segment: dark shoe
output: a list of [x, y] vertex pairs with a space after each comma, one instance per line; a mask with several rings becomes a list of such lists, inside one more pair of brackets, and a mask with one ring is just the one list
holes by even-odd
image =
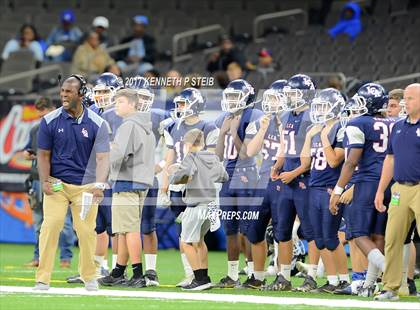
[[409, 295], [411, 296], [415, 296], [417, 295], [417, 291], [415, 281], [412, 279], [407, 279], [407, 282], [409, 290]]
[[144, 277], [146, 282], [146, 286], [148, 287], [153, 286], [159, 286], [159, 282], [158, 277], [156, 271], [152, 270], [146, 270]]
[[142, 288], [146, 287], [146, 281], [144, 277], [142, 276], [137, 278], [132, 277], [131, 279], [126, 282], [125, 282], [124, 286], [132, 288]]
[[209, 277], [207, 277], [207, 279], [200, 281], [198, 281], [195, 279], [194, 278], [190, 285], [188, 285], [182, 288], [182, 290], [189, 291], [199, 291], [211, 289], [212, 285], [211, 281]]
[[352, 293], [352, 291], [351, 284], [346, 281], [340, 281], [333, 293], [335, 294], [344, 295], [351, 295]]
[[376, 291], [377, 291], [377, 286], [374, 284], [367, 287], [361, 287], [358, 292], [358, 296], [363, 297], [372, 297], [374, 296]]
[[127, 280], [124, 275], [123, 275], [119, 277], [114, 277], [111, 275], [98, 279], [98, 283], [101, 285], [106, 286], [114, 286], [125, 285], [127, 282]]
[[263, 290], [274, 291], [290, 291], [292, 288], [291, 281], [286, 280], [283, 276], [282, 274], [278, 274], [273, 282], [269, 285], [262, 288]]
[[242, 283], [241, 288], [248, 289], [261, 289], [264, 285], [265, 287], [265, 280], [261, 281], [256, 279], [255, 278], [253, 274], [249, 279], [248, 277], [244, 283]]
[[311, 292], [320, 293], [333, 293], [336, 289], [338, 287], [331, 284], [327, 281], [327, 283], [320, 287], [316, 289], [311, 291]]
[[66, 278], [67, 283], [72, 284], [80, 284], [84, 283], [81, 278], [79, 274], [71, 276], [70, 276]]
[[310, 276], [307, 276], [304, 281], [304, 282], [301, 286], [294, 289], [293, 291], [304, 292], [309, 292], [314, 290], [317, 289], [317, 284], [315, 280]]
[[235, 288], [240, 287], [241, 283], [240, 283], [239, 279], [235, 281], [228, 276], [227, 276], [223, 278], [218, 282], [215, 287], [220, 288]]

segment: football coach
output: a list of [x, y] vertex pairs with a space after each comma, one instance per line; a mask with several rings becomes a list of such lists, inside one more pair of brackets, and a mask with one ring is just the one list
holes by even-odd
[[[95, 229], [98, 204], [103, 198], [103, 192], [108, 175], [110, 145], [107, 125], [104, 120], [82, 104], [82, 98], [87, 93], [86, 80], [81, 75], [72, 75], [62, 83], [60, 93], [62, 107], [44, 116], [40, 123], [38, 138], [38, 168], [44, 195], [43, 209], [44, 219], [41, 229], [39, 240], [40, 255], [39, 266], [36, 273], [36, 281], [35, 290], [48, 290], [54, 263], [59, 236], [69, 205], [71, 209], [73, 224], [79, 240], [80, 253], [79, 260], [79, 271], [87, 290], [97, 290], [98, 286], [95, 275], [94, 255], [96, 243], [96, 236]], [[84, 219], [81, 218], [82, 192], [93, 192], [93, 202], [92, 207]]]
[[378, 211], [385, 213], [386, 209], [383, 204], [384, 191], [393, 178], [395, 182], [391, 189], [392, 196], [388, 211], [388, 221], [385, 236], [385, 269], [383, 278], [384, 286], [384, 291], [374, 299], [379, 300], [398, 300], [397, 292], [401, 284], [402, 272], [403, 246], [412, 222], [416, 220], [418, 232], [420, 229], [420, 82], [408, 86], [404, 92], [404, 100], [407, 112], [407, 117], [398, 121], [393, 127], [388, 144], [388, 153], [384, 161], [382, 173], [375, 199], [375, 206]]

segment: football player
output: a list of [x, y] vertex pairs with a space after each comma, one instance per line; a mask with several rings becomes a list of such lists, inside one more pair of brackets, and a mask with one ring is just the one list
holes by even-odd
[[309, 104], [315, 92], [315, 85], [309, 76], [302, 74], [297, 74], [288, 79], [288, 84], [283, 91], [286, 97], [285, 105], [286, 113], [282, 113], [282, 151], [271, 171], [272, 180], [280, 179], [283, 184], [278, 200], [278, 210], [277, 219], [278, 223], [279, 259], [280, 271], [273, 283], [267, 286], [266, 290], [275, 290], [286, 291], [292, 289], [290, 278], [293, 252], [292, 229], [297, 215], [300, 221], [300, 226], [304, 239], [308, 241], [309, 257], [308, 273], [302, 286], [295, 289], [299, 291], [309, 291], [317, 288], [316, 283], [317, 266], [319, 259], [319, 252], [315, 245], [312, 227], [309, 218], [309, 168], [301, 169], [300, 156], [308, 129], [311, 125], [309, 113]]
[[263, 198], [261, 203], [255, 203], [255, 210], [259, 211], [259, 215], [258, 220], [250, 222], [246, 235], [251, 244], [252, 256], [254, 264], [254, 274], [243, 283], [241, 287], [258, 289], [265, 285], [265, 275], [264, 270], [267, 248], [267, 244], [265, 238], [267, 226], [273, 217], [272, 223], [274, 240], [278, 241], [276, 233], [278, 225], [275, 215], [277, 211], [277, 198], [282, 184], [280, 180], [271, 181], [270, 176], [271, 168], [279, 155], [280, 149], [280, 134], [281, 130], [280, 115], [284, 108], [283, 88], [287, 85], [287, 80], [277, 80], [271, 84], [270, 88], [264, 92], [262, 102], [262, 109], [265, 115], [258, 120], [250, 123], [246, 130], [247, 150], [247, 156], [251, 158], [261, 152], [263, 157], [259, 173], [259, 179], [255, 196]]
[[333, 215], [329, 212], [329, 200], [332, 189], [337, 181], [341, 170], [341, 166], [344, 159], [344, 150], [342, 144], [344, 131], [338, 118], [345, 104], [345, 100], [338, 90], [330, 88], [319, 91], [311, 103], [310, 116], [314, 126], [308, 131], [301, 155], [301, 165], [305, 168], [310, 167], [309, 217], [314, 233], [315, 243], [320, 252], [327, 275], [327, 283], [315, 291], [332, 293], [337, 289], [342, 289], [348, 286], [350, 281], [347, 266], [347, 257], [343, 246], [338, 237], [338, 232], [342, 219], [343, 207], [337, 214]]
[[[182, 90], [180, 94], [174, 98], [175, 109], [172, 114], [174, 121], [164, 129], [165, 142], [168, 149], [165, 159], [166, 161], [164, 170], [167, 171], [170, 166], [175, 163], [181, 163], [185, 156], [183, 139], [185, 134], [192, 129], [197, 128], [204, 132], [205, 145], [205, 149], [209, 151], [214, 151], [217, 141], [219, 130], [214, 123], [205, 121], [200, 118], [200, 113], [204, 111], [205, 107], [205, 101], [200, 91], [191, 87]], [[171, 209], [176, 218], [180, 218], [181, 213], [185, 210], [186, 206], [182, 199], [183, 195], [184, 185], [169, 185], [168, 180], [168, 174], [164, 172], [162, 186], [162, 192], [167, 193], [169, 188], [169, 192], [171, 203]], [[178, 283], [176, 287], [181, 287], [188, 286], [193, 279], [193, 272], [185, 254], [183, 252], [183, 245], [180, 241], [180, 252], [185, 274], [185, 279]], [[177, 224], [178, 235], [180, 236], [181, 225]], [[205, 253], [208, 251], [204, 244], [202, 248]]]
[[[255, 92], [253, 87], [246, 81], [242, 79], [238, 79], [230, 82], [223, 91], [221, 105], [223, 112], [215, 121], [217, 127], [220, 128], [220, 132], [217, 143], [216, 152], [220, 159], [224, 161], [226, 169], [229, 175], [229, 181], [224, 183], [219, 194], [222, 211], [230, 212], [228, 214], [239, 214], [239, 218], [237, 217], [227, 216], [222, 219], [227, 240], [228, 274], [218, 282], [217, 287], [224, 288], [232, 288], [240, 285], [239, 276], [239, 258], [240, 250], [239, 233], [245, 235], [249, 221], [243, 220], [240, 215], [244, 212], [248, 210], [251, 204], [250, 199], [254, 194], [257, 183], [258, 175], [255, 158], [248, 156], [245, 141], [246, 130], [251, 123], [256, 121], [264, 114], [259, 110], [254, 109]], [[251, 252], [247, 250], [248, 266], [248, 276], [253, 272]], [[263, 255], [267, 255], [265, 251]]]
[[[386, 213], [380, 213], [375, 209], [374, 200], [381, 173], [382, 164], [386, 154], [389, 133], [395, 120], [383, 118], [380, 111], [388, 99], [387, 92], [380, 84], [368, 83], [358, 89], [355, 99], [360, 101], [360, 105], [366, 108], [366, 113], [349, 121], [345, 131], [349, 149], [349, 154], [344, 164], [338, 181], [331, 196], [329, 208], [332, 214], [338, 214], [340, 197], [353, 174], [354, 170], [358, 167], [358, 173], [355, 183], [352, 205], [348, 215], [350, 229], [355, 242], [368, 259], [368, 268], [365, 282], [359, 293], [360, 296], [372, 296], [376, 290], [375, 282], [379, 273], [384, 271], [384, 265], [385, 261], [383, 253], [384, 247], [384, 235], [386, 224]], [[386, 193], [386, 200], [390, 200], [390, 189]]]

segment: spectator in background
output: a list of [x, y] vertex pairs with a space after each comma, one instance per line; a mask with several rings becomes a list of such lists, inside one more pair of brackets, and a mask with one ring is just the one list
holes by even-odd
[[173, 110], [175, 107], [173, 100], [182, 90], [182, 75], [176, 70], [172, 69], [166, 73], [166, 78], [171, 78], [170, 83], [168, 83], [163, 89], [167, 92], [163, 94], [167, 96], [166, 97], [165, 110], [168, 111]]
[[389, 100], [387, 104], [386, 111], [386, 117], [394, 118], [398, 118], [399, 117], [402, 110], [402, 106], [400, 103], [403, 98], [404, 94], [404, 90], [402, 89], [393, 89], [393, 90], [389, 92]]
[[73, 10], [64, 10], [60, 16], [61, 25], [53, 29], [50, 34], [47, 40], [47, 43], [49, 47], [46, 54], [51, 57], [52, 60], [57, 61], [71, 61], [72, 53], [74, 49], [80, 41], [82, 37], [82, 31], [78, 27], [74, 25], [75, 20], [75, 16]]
[[213, 73], [219, 71], [226, 71], [229, 64], [235, 62], [239, 64], [241, 68], [245, 68], [245, 57], [243, 53], [238, 49], [234, 45], [230, 38], [224, 36], [220, 43], [220, 51], [212, 54], [207, 65], [207, 72]]
[[142, 75], [143, 73], [152, 69], [154, 64], [156, 55], [155, 40], [152, 36], [145, 33], [146, 27], [149, 22], [147, 17], [142, 15], [136, 15], [132, 20], [132, 26], [133, 34], [123, 39], [120, 43], [122, 44], [130, 42], [132, 46], [127, 50], [123, 51], [117, 58], [119, 62], [120, 67], [123, 68], [128, 65], [133, 64], [138, 64], [138, 73]]
[[258, 54], [258, 64], [256, 68], [256, 70], [262, 77], [264, 81], [264, 85], [270, 82], [268, 77], [270, 74], [275, 72], [276, 68], [275, 64], [273, 61], [272, 55], [271, 51], [267, 50], [268, 49], [262, 48]]
[[229, 82], [230, 82], [234, 80], [243, 78], [243, 71], [241, 67], [238, 63], [234, 62], [233, 62], [229, 64], [227, 68], [227, 74]]
[[328, 87], [336, 89], [340, 91], [341, 92], [343, 92], [343, 83], [339, 76], [332, 76], [328, 81]]
[[361, 15], [361, 10], [359, 5], [352, 2], [348, 2], [344, 7], [341, 13], [340, 18], [336, 25], [329, 29], [328, 33], [334, 40], [338, 35], [343, 34], [348, 35], [352, 42], [359, 34], [362, 30]]
[[109, 21], [106, 17], [102, 16], [99, 16], [95, 17], [92, 23], [92, 27], [95, 32], [99, 35], [99, 40], [102, 47], [105, 48], [110, 45], [110, 39], [107, 32], [109, 28]]
[[[30, 177], [31, 188], [29, 190], [29, 199], [33, 217], [36, 240], [33, 259], [28, 263], [24, 265], [27, 267], [38, 267], [39, 263], [39, 236], [41, 227], [43, 220], [43, 193], [39, 179], [38, 168], [36, 157], [37, 151], [37, 140], [39, 128], [39, 123], [36, 123], [31, 129], [28, 143], [25, 148], [23, 154], [26, 160], [31, 160], [32, 162]], [[68, 212], [64, 223], [64, 227], [61, 232], [59, 240], [60, 252], [60, 268], [70, 268], [72, 256], [73, 256], [72, 249], [74, 244], [75, 238], [72, 226], [71, 214]], [[35, 103], [35, 108], [40, 118], [55, 110], [55, 105], [48, 97], [40, 97]]]
[[20, 29], [18, 38], [9, 40], [4, 47], [1, 58], [4, 60], [8, 59], [9, 55], [14, 52], [21, 50], [28, 49], [32, 52], [36, 61], [42, 62], [44, 59], [42, 44], [38, 41], [39, 39], [37, 32], [34, 26], [29, 24], [24, 24]]
[[100, 46], [99, 36], [95, 31], [91, 31], [88, 35], [84, 43], [78, 47], [73, 57], [72, 70], [73, 73], [81, 74], [86, 76], [94, 74], [99, 74], [104, 72], [105, 68], [110, 65], [115, 63], [106, 50]]

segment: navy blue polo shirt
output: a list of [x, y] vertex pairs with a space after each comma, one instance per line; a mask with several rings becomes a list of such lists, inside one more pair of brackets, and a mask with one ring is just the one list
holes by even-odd
[[82, 115], [76, 120], [61, 107], [43, 117], [41, 121], [38, 136], [38, 148], [51, 151], [51, 176], [60, 179], [64, 182], [70, 184], [79, 185], [96, 182], [96, 153], [102, 153], [109, 152], [110, 146], [108, 127], [105, 121], [99, 116], [89, 109], [85, 108]]
[[394, 180], [400, 183], [405, 182], [420, 182], [420, 120], [413, 124], [409, 122], [407, 117], [395, 123], [391, 133], [388, 148], [388, 154], [394, 155]]

